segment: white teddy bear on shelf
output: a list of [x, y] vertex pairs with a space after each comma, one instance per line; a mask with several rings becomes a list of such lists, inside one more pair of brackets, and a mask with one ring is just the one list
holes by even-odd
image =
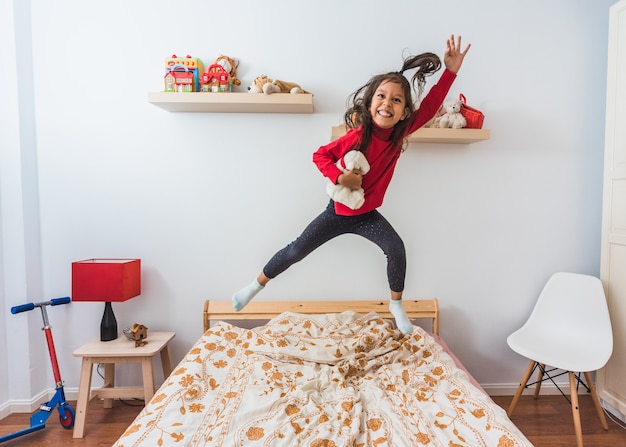
[[[351, 209], [359, 209], [363, 204], [365, 199], [363, 187], [356, 190], [352, 190], [347, 187], [329, 182], [326, 189], [329, 196], [335, 201], [343, 204]], [[363, 175], [370, 171], [370, 166], [362, 151], [351, 150], [344, 155], [344, 157], [336, 162], [337, 167], [344, 172], [354, 170], [360, 170]]]
[[460, 113], [462, 102], [459, 100], [457, 100], [446, 104], [445, 109], [446, 113], [438, 117], [437, 127], [444, 128], [453, 128], [457, 129], [464, 128], [467, 124], [465, 117]]

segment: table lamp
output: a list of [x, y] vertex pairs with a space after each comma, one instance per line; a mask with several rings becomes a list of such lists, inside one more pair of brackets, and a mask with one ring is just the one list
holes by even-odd
[[111, 341], [118, 337], [117, 323], [111, 302], [124, 302], [141, 294], [141, 259], [88, 259], [72, 263], [72, 301], [95, 301], [104, 302], [105, 306], [100, 329], [100, 341]]

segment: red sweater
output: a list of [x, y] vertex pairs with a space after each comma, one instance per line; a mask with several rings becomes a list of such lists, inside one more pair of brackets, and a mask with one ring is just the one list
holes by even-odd
[[[382, 205], [384, 196], [392, 178], [397, 161], [400, 155], [400, 148], [390, 146], [389, 141], [393, 128], [383, 129], [375, 125], [372, 135], [371, 143], [366, 152], [366, 156], [370, 166], [370, 171], [363, 176], [362, 185], [365, 195], [365, 202], [359, 209], [353, 210], [340, 203], [335, 202], [335, 210], [337, 214], [347, 216], [363, 214], [373, 210]], [[355, 129], [351, 129], [343, 136], [327, 145], [320, 147], [313, 155], [313, 161], [323, 175], [336, 184], [338, 176], [343, 172], [334, 164], [353, 148], [359, 143], [361, 127]], [[428, 122], [437, 112], [457, 75], [445, 69], [436, 85], [432, 87], [415, 112], [404, 136], [411, 134]]]

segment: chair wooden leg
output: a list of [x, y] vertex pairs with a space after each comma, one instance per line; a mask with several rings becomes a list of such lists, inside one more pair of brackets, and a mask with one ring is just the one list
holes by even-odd
[[543, 372], [545, 368], [546, 364], [540, 364], [540, 368], [539, 368], [537, 381], [534, 394], [534, 398], [536, 399], [540, 396], [539, 395], [543, 378]]
[[526, 371], [525, 372], [518, 388], [511, 402], [507, 411], [507, 416], [511, 417], [517, 403], [522, 394], [535, 366], [536, 362], [533, 360], [531, 360]]
[[574, 425], [577, 441], [577, 447], [583, 447], [582, 431], [581, 424], [577, 391], [577, 383], [575, 375], [572, 371], [568, 371], [570, 386], [570, 395]]
[[587, 385], [589, 388], [591, 396], [599, 418], [602, 426], [604, 430], [608, 430], [608, 426], [606, 418], [604, 412], [602, 408], [594, 385], [591, 379], [591, 376], [589, 372], [585, 372], [584, 374]]

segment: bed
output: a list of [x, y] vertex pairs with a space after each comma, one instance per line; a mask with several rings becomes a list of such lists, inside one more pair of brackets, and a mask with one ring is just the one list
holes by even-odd
[[[439, 337], [439, 308], [437, 300], [403, 301], [408, 315], [416, 324], [413, 332], [405, 336], [395, 327], [386, 301], [354, 301], [252, 302], [240, 312], [233, 312], [230, 302], [205, 301], [203, 314], [204, 332], [141, 412], [116, 442], [113, 447], [194, 446], [334, 447], [347, 446], [528, 446], [532, 445], [508, 418], [505, 411], [493, 402], [464, 369]], [[249, 329], [250, 323], [240, 320], [260, 320], [263, 324]]]

